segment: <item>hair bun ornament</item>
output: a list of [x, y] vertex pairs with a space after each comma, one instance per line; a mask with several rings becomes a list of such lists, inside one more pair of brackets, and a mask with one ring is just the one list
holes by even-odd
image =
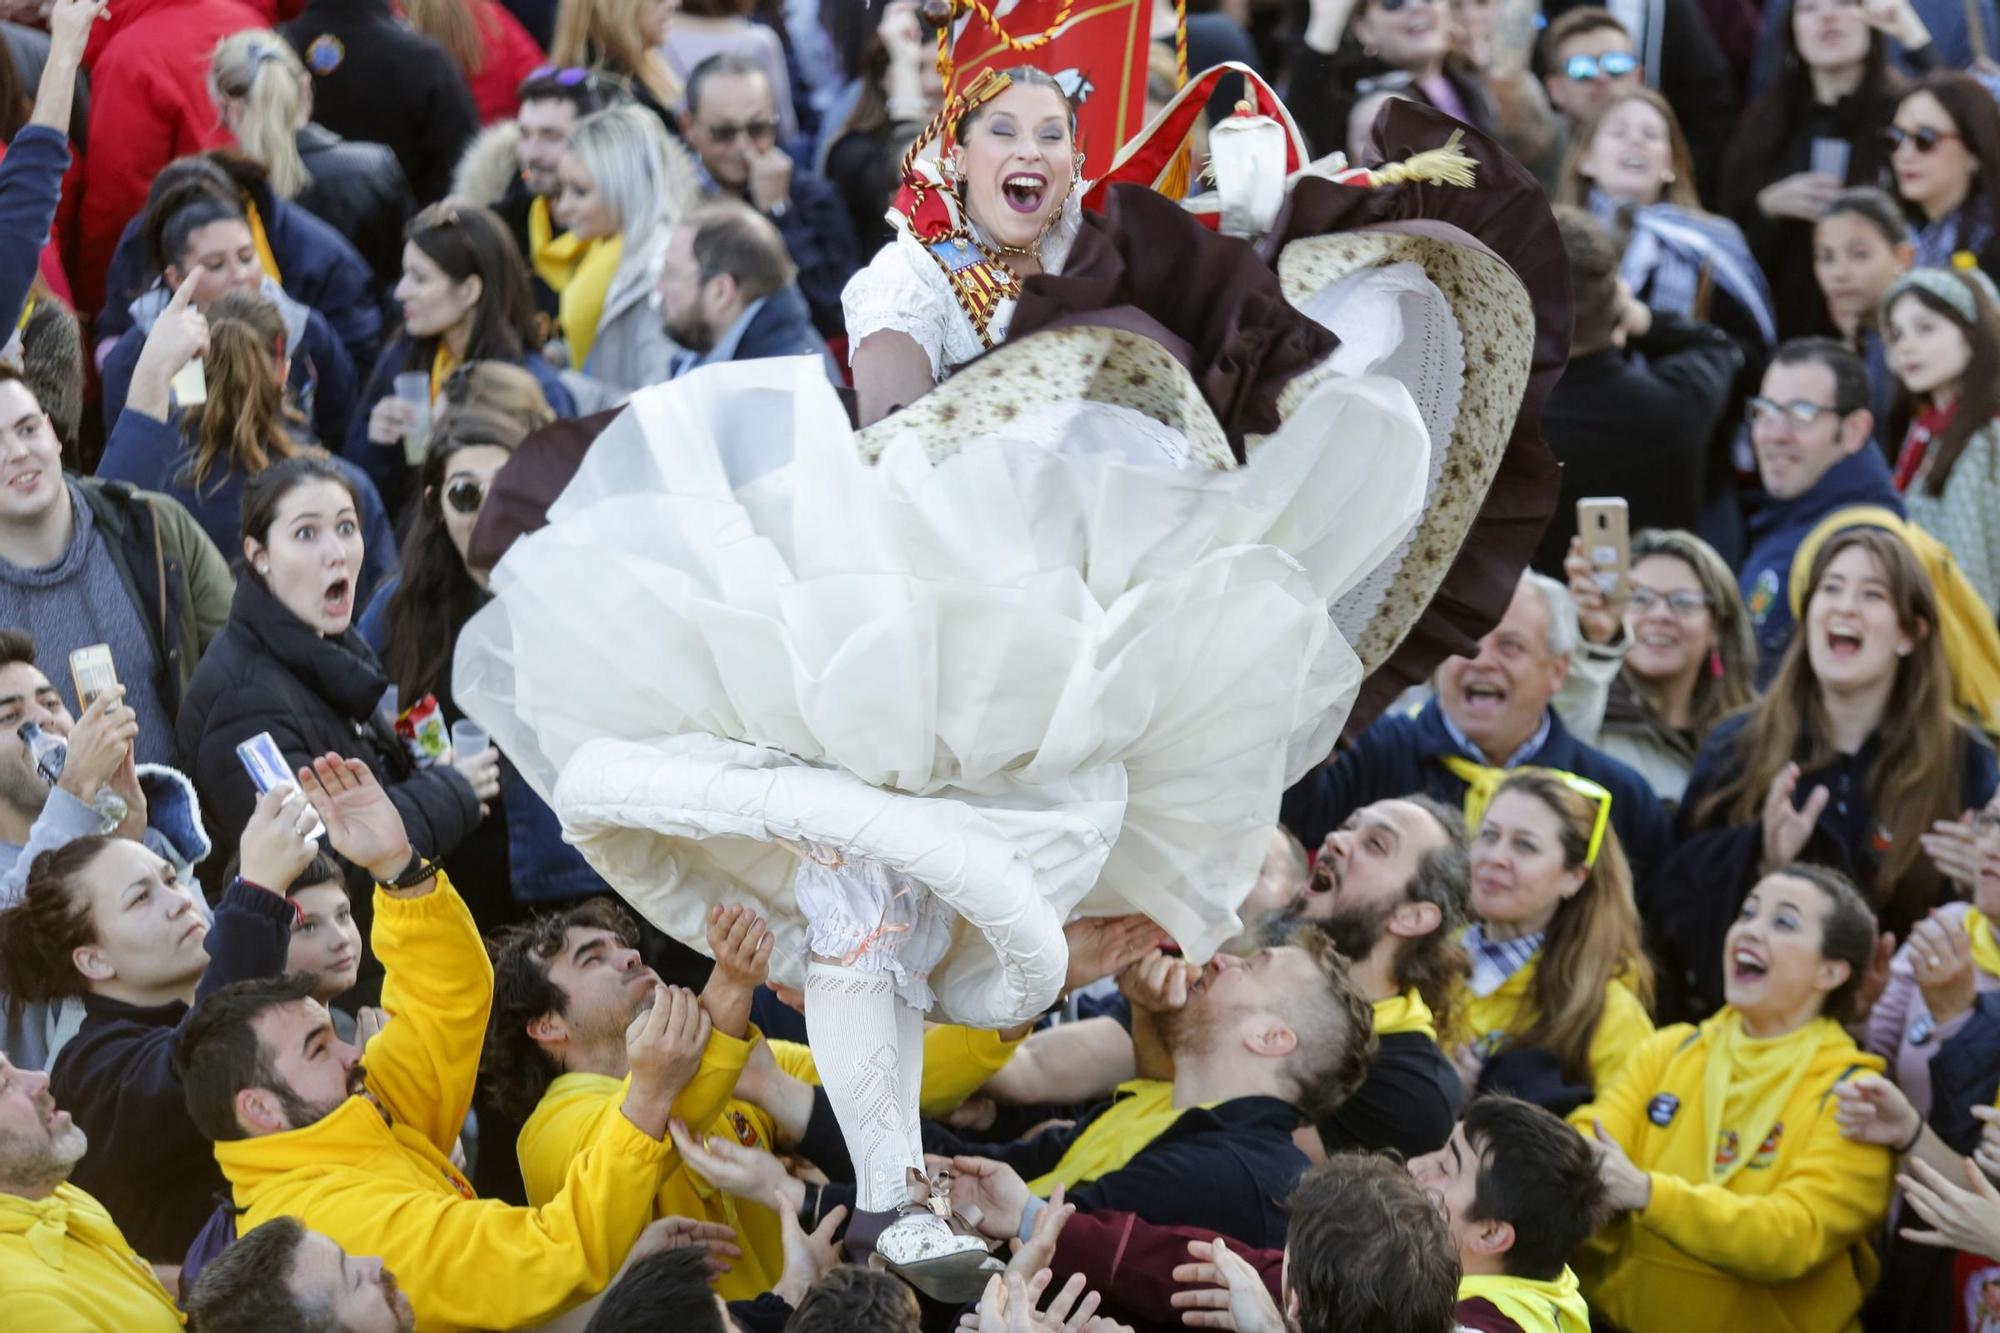
[[1954, 269], [1962, 272], [1967, 271], [1976, 271], [1978, 267], [1978, 256], [1970, 250], [1961, 249], [1954, 252], [1950, 259], [1950, 266]]

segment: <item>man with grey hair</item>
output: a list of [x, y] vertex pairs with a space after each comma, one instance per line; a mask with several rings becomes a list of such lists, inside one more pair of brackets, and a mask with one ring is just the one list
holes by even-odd
[[1464, 809], [1469, 793], [1485, 789], [1491, 770], [1530, 767], [1560, 770], [1594, 781], [1612, 793], [1611, 821], [1637, 874], [1658, 861], [1671, 845], [1671, 827], [1665, 809], [1639, 773], [1571, 736], [1550, 704], [1569, 673], [1570, 655], [1580, 641], [1575, 607], [1565, 587], [1549, 578], [1525, 571], [1504, 617], [1479, 642], [1475, 657], [1449, 657], [1437, 670], [1434, 696], [1416, 710], [1383, 715], [1343, 752], [1286, 792], [1280, 817], [1308, 846], [1316, 846], [1357, 809], [1376, 801], [1422, 793]]
[[182, 1324], [173, 1299], [146, 1261], [136, 1254], [104, 1207], [88, 1193], [69, 1183], [70, 1173], [85, 1154], [88, 1139], [49, 1095], [47, 1075], [17, 1068], [0, 1055], [0, 1309], [6, 1309], [10, 1327], [25, 1329], [113, 1328], [141, 1332], [179, 1333]]

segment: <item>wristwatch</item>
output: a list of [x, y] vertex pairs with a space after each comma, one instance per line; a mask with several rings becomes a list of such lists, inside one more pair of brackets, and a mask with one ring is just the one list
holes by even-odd
[[391, 880], [377, 880], [380, 886], [388, 889], [403, 890], [413, 888], [438, 874], [437, 866], [413, 847], [410, 860], [403, 870]]

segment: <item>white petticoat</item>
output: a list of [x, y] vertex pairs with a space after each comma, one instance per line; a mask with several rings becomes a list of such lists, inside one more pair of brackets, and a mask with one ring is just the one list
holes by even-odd
[[925, 883], [953, 912], [951, 944], [929, 978], [943, 1017], [998, 1026], [1028, 1019], [1052, 1001], [1065, 971], [1061, 924], [1073, 914], [1148, 913], [1200, 960], [1233, 935], [1283, 789], [1329, 752], [1360, 682], [1359, 664], [1331, 625], [1326, 608], [1400, 542], [1421, 504], [1429, 445], [1404, 387], [1384, 378], [1327, 383], [1243, 467], [1226, 473], [1161, 465], [1162, 444], [1123, 409], [1063, 403], [976, 438], [942, 461], [898, 445], [872, 467], [859, 461], [840, 405], [816, 360], [797, 358], [719, 365], [642, 392], [594, 445], [542, 530], [518, 541], [493, 574], [494, 599], [460, 635], [454, 694], [562, 816], [568, 835], [606, 879], [661, 928], [699, 948], [713, 902], [750, 901], [774, 921], [776, 978], [797, 985], [805, 934], [792, 891], [804, 843], [875, 861]]

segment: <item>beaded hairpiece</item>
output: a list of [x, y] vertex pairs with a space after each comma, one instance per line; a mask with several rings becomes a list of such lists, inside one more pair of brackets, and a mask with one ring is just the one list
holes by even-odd
[[2000, 293], [1990, 277], [1978, 267], [1976, 256], [1965, 250], [1952, 255], [1951, 268], [1935, 267], [1913, 269], [1897, 278], [1886, 290], [1880, 303], [1880, 311], [1884, 323], [1891, 307], [1900, 296], [1912, 290], [1921, 291], [1948, 306], [1964, 324], [1971, 325], [1978, 323], [1978, 309], [1970, 286], [1976, 283], [1995, 307], [2000, 309]]

